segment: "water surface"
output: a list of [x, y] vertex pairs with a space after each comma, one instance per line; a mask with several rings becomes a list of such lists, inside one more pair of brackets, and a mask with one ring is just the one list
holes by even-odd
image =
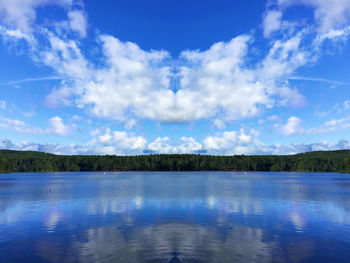
[[341, 262], [350, 262], [350, 174], [293, 173], [188, 172], [184, 173], [150, 172], [131, 172], [95, 173], [62, 173], [0, 174], [0, 262], [140, 262], [144, 263], [171, 262]]

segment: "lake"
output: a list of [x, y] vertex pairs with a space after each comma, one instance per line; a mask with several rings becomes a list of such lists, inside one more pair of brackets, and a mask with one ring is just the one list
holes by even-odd
[[0, 174], [0, 262], [138, 262], [142, 263], [179, 262], [318, 262], [350, 262], [350, 175], [330, 173], [213, 172], [102, 172], [78, 173], [42, 173]]

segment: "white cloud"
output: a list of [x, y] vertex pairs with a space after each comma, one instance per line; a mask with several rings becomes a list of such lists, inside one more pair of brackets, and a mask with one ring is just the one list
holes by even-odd
[[225, 123], [223, 123], [225, 122], [219, 119], [217, 119], [214, 121], [214, 125], [219, 129], [225, 129], [226, 127]]
[[252, 153], [257, 154], [272, 154], [277, 155], [294, 154], [313, 151], [327, 151], [334, 150], [349, 149], [350, 147], [350, 141], [344, 139], [336, 143], [327, 142], [327, 141], [323, 142], [307, 144], [299, 144], [283, 145], [279, 144], [269, 145], [262, 144], [257, 147], [253, 149]]
[[79, 121], [77, 122], [83, 121], [83, 117], [78, 115], [73, 115], [70, 119], [70, 121]]
[[[80, 74], [85, 76], [75, 83], [74, 87], [71, 89], [72, 93], [78, 91], [78, 97], [75, 101], [79, 107], [89, 107], [92, 114], [102, 118], [124, 120], [125, 116], [128, 111], [139, 117], [154, 119], [166, 120], [171, 119], [171, 115], [174, 114], [172, 110], [174, 106], [172, 99], [174, 95], [173, 91], [169, 90], [169, 68], [160, 64], [168, 57], [168, 53], [161, 51], [153, 51], [147, 52], [140, 49], [136, 44], [128, 42], [124, 43], [111, 36], [104, 35], [100, 37], [100, 41], [102, 42], [106, 65], [101, 68], [90, 69], [90, 74]], [[63, 67], [61, 71], [66, 71]]]
[[[144, 118], [167, 122], [183, 122], [213, 117], [215, 126], [224, 130], [226, 121], [238, 120], [261, 115], [266, 108], [285, 106], [300, 107], [305, 105], [305, 97], [295, 88], [290, 86], [288, 80], [300, 68], [317, 60], [320, 51], [309, 40], [322, 42], [326, 39], [343, 36], [344, 31], [335, 29], [313, 36], [308, 30], [296, 31], [271, 42], [266, 53], [252, 60], [251, 47], [254, 40], [251, 35], [241, 35], [227, 42], [218, 42], [205, 51], [193, 50], [183, 51], [174, 64], [167, 51], [145, 51], [134, 43], [121, 41], [111, 35], [98, 35], [98, 42], [101, 59], [97, 62], [90, 60], [81, 49], [81, 43], [62, 34], [41, 28], [36, 34], [48, 44], [33, 48], [33, 58], [56, 71], [58, 77], [63, 79], [59, 88], [54, 88], [45, 101], [46, 105], [57, 107], [61, 105], [74, 105], [88, 110], [91, 114], [102, 118], [125, 121], [125, 129], [132, 129], [135, 125], [134, 118]], [[71, 1], [60, 0], [57, 4], [67, 8], [67, 29], [77, 33], [82, 37], [86, 36], [87, 23], [85, 12], [77, 10], [71, 11]], [[34, 13], [34, 17], [28, 19], [15, 25], [15, 29], [7, 30], [13, 38], [24, 38], [30, 30], [19, 29], [23, 23], [29, 27], [35, 21], [35, 8], [54, 2], [41, 0], [36, 1], [28, 0], [25, 5]], [[265, 36], [269, 36], [281, 27], [282, 13], [278, 10], [271, 10], [266, 13], [264, 22]], [[284, 134], [292, 134], [300, 131], [295, 120], [289, 120], [282, 130]], [[0, 8], [5, 14], [5, 21], [15, 19], [8, 7], [12, 5], [9, 1], [0, 1]], [[286, 8], [291, 4], [289, 0], [279, 2], [281, 9]], [[173, 80], [181, 82], [179, 88], [175, 91], [171, 84]], [[62, 130], [56, 134], [67, 134], [66, 125], [62, 122]], [[314, 0], [312, 6], [318, 8], [322, 1]], [[20, 4], [20, 0], [14, 0], [14, 4]], [[336, 4], [340, 6], [340, 0]], [[110, 136], [115, 139], [111, 132]]]
[[29, 82], [35, 82], [51, 80], [60, 80], [61, 78], [57, 76], [47, 76], [47, 77], [29, 78], [22, 79], [18, 80], [5, 82], [0, 84], [1, 85], [14, 85], [14, 88], [19, 88], [20, 86], [14, 84], [19, 84]]
[[[43, 36], [47, 39], [49, 44], [33, 52], [35, 61], [40, 62], [54, 69], [63, 80], [60, 88], [53, 88], [52, 92], [46, 97], [45, 104], [52, 107], [63, 105], [74, 105], [88, 110], [91, 114], [102, 118], [126, 121], [127, 117], [144, 118], [166, 122], [185, 122], [212, 117], [218, 120], [213, 124], [222, 129], [225, 121], [243, 119], [261, 115], [265, 109], [280, 106], [300, 107], [305, 105], [305, 97], [295, 88], [291, 88], [287, 80], [299, 68], [317, 59], [317, 53], [306, 39], [310, 36], [304, 31], [296, 33], [291, 37], [274, 41], [265, 55], [253, 63], [249, 62], [250, 47], [253, 42], [252, 36], [242, 35], [234, 38], [230, 41], [216, 43], [206, 51], [183, 51], [175, 63], [171, 63], [169, 53], [164, 51], [144, 51], [134, 43], [121, 41], [113, 36], [103, 35], [98, 36], [98, 43], [101, 47], [101, 59], [97, 64], [89, 60], [81, 51], [79, 41], [63, 38], [47, 30], [43, 30]], [[173, 80], [180, 81], [180, 87], [175, 92], [171, 84]], [[132, 123], [126, 123], [126, 128], [130, 128]]]
[[277, 10], [271, 10], [267, 11], [263, 19], [263, 31], [264, 37], [269, 38], [271, 35], [273, 33], [281, 28], [282, 20], [282, 12]]
[[34, 134], [41, 134], [45, 132], [41, 129], [32, 127], [23, 121], [16, 119], [12, 119], [1, 116], [0, 117], [0, 128], [6, 129], [7, 130], [11, 130], [23, 133]]
[[[45, 36], [49, 42], [49, 47], [42, 47], [38, 50], [34, 59], [39, 62], [43, 63], [57, 71], [58, 74], [62, 76], [62, 78], [68, 80], [72, 79], [77, 82], [83, 80], [81, 79], [87, 78], [89, 73], [88, 62], [82, 53], [77, 42], [73, 40], [68, 40], [62, 39], [50, 32], [46, 32]], [[68, 88], [64, 85], [62, 86], [65, 88]], [[81, 88], [76, 91], [78, 93]], [[64, 81], [63, 84], [66, 84]]]
[[122, 131], [115, 131], [113, 132], [109, 129], [107, 129], [105, 134], [99, 136], [96, 142], [97, 143], [101, 144], [105, 147], [111, 147], [116, 153], [118, 149], [120, 153], [123, 152], [128, 154], [132, 153], [136, 154], [145, 152], [158, 153], [191, 153], [200, 152], [203, 148], [201, 144], [197, 142], [194, 138], [190, 137], [181, 137], [179, 141], [174, 141], [167, 137], [159, 137], [147, 145], [147, 142], [145, 138], [141, 136], [136, 136], [135, 134]]
[[62, 105], [66, 105], [64, 106], [70, 105], [72, 104], [70, 98], [71, 100], [72, 95], [74, 92], [71, 87], [63, 86], [59, 88], [60, 89], [55, 88], [52, 90], [50, 94], [49, 94], [45, 97], [44, 104], [48, 107], [52, 108], [56, 108]]
[[193, 137], [186, 137], [184, 136], [180, 138], [180, 141], [171, 141], [169, 137], [159, 137], [157, 138], [152, 142], [148, 145], [148, 150], [155, 153], [175, 153], [179, 154], [186, 153], [196, 153], [200, 152], [203, 148], [201, 144], [196, 141]]
[[324, 118], [330, 113], [328, 112], [322, 112], [317, 110], [315, 113], [316, 116], [320, 118]]
[[189, 114], [191, 119], [196, 119], [208, 117], [215, 115], [219, 112], [223, 113], [225, 119], [231, 120], [249, 117], [256, 115], [259, 111], [261, 106], [266, 105], [272, 105], [272, 101], [263, 83], [260, 83], [256, 77], [253, 70], [248, 70], [245, 64], [245, 56], [247, 55], [248, 45], [251, 40], [250, 36], [239, 36], [226, 43], [222, 42], [216, 43], [208, 50], [203, 52], [197, 51], [186, 51], [181, 54], [182, 58], [190, 64], [181, 68], [181, 85], [183, 89], [178, 92], [178, 98], [185, 113]]
[[127, 129], [131, 129], [136, 125], [136, 121], [133, 119], [131, 119], [126, 122], [124, 127]]
[[12, 28], [18, 29], [23, 32], [27, 33], [32, 31], [32, 27], [35, 21], [36, 17], [36, 9], [43, 6], [48, 5], [55, 5], [60, 6], [66, 8], [70, 8], [72, 4], [72, 0], [0, 0], [0, 16], [5, 24]]
[[98, 136], [101, 132], [100, 129], [97, 128], [97, 129], [92, 130], [90, 133], [91, 136], [94, 137]]
[[172, 151], [172, 146], [169, 144], [170, 138], [166, 136], [167, 137], [159, 137], [154, 140], [154, 141], [149, 144], [148, 149], [154, 152], [161, 153], [171, 153]]
[[222, 133], [218, 133], [217, 135], [213, 136], [209, 136], [205, 138], [204, 143], [204, 148], [208, 150], [233, 150], [234, 152], [234, 149], [243, 145], [246, 145], [253, 142], [254, 138], [250, 135], [245, 133], [245, 132], [242, 128], [239, 132], [233, 131], [226, 131]]
[[55, 135], [65, 136], [72, 132], [74, 129], [74, 127], [69, 125], [65, 125], [61, 117], [56, 116], [51, 118], [48, 121], [49, 126], [46, 131], [48, 132], [46, 133], [57, 134]]
[[[350, 34], [350, 26], [349, 26], [339, 29], [331, 29], [328, 31], [324, 33], [319, 33], [316, 38], [314, 42], [315, 48], [319, 48], [322, 44], [324, 42], [328, 40], [335, 42], [333, 43], [337, 43], [335, 40], [339, 41], [337, 42], [343, 43], [347, 41], [347, 39]], [[343, 85], [346, 84], [338, 81], [327, 80], [323, 79], [315, 79], [309, 78], [309, 80], [323, 81], [335, 84]], [[306, 79], [308, 78], [303, 78]]]
[[345, 130], [349, 128], [350, 128], [350, 117], [346, 117], [339, 119], [335, 119], [327, 121], [322, 125], [318, 127], [314, 128], [311, 128], [306, 131], [309, 134], [315, 134], [330, 133], [336, 131]]
[[147, 142], [145, 138], [141, 136], [137, 136], [132, 133], [128, 133], [123, 131], [115, 131], [113, 132], [109, 129], [107, 129], [105, 134], [99, 136], [98, 138], [98, 142], [106, 146], [113, 146], [117, 148], [135, 150], [142, 150], [146, 148], [146, 144]]
[[296, 89], [295, 89], [287, 87], [282, 87], [278, 89], [278, 94], [281, 96], [280, 105], [287, 105], [294, 108], [298, 108], [302, 107], [306, 105], [306, 97], [299, 93], [300, 92]]
[[77, 32], [82, 38], [86, 37], [87, 33], [87, 23], [86, 16], [83, 11], [77, 10], [73, 10], [75, 11], [68, 11], [69, 25], [71, 29], [71, 30]]
[[[240, 141], [238, 137], [240, 133], [233, 131], [228, 131], [214, 136], [210, 136], [205, 139], [203, 148], [208, 154], [231, 155], [243, 154], [248, 155], [272, 154], [276, 155], [295, 154], [304, 152], [317, 151], [323, 151], [345, 149], [350, 149], [350, 140], [341, 140], [337, 143], [333, 143], [325, 141], [324, 142], [305, 144], [288, 144], [290, 145], [274, 144], [268, 145], [262, 142], [256, 138], [253, 138], [253, 134], [250, 132], [250, 139]], [[248, 138], [248, 134], [244, 134], [246, 138]], [[239, 132], [242, 133], [242, 130]]]
[[[224, 143], [215, 149], [207, 149], [193, 139], [184, 137], [176, 144], [167, 137], [158, 138], [143, 149], [133, 150], [129, 148], [122, 148], [115, 145], [102, 145], [93, 140], [83, 145], [70, 144], [68, 145], [32, 143], [25, 141], [14, 143], [7, 139], [0, 139], [0, 149], [21, 150], [25, 150], [47, 152], [57, 154], [66, 154], [70, 155], [75, 154], [96, 154], [100, 155], [111, 154], [123, 155], [138, 154], [144, 154], [144, 150], [148, 150], [154, 153], [198, 153], [228, 155], [247, 154], [245, 155], [260, 154], [271, 154], [278, 155], [293, 154], [312, 151], [322, 151], [346, 149], [350, 149], [350, 141], [345, 139], [335, 143], [325, 141], [323, 142], [307, 144], [295, 144], [285, 145], [277, 144], [267, 145], [257, 140], [251, 140], [251, 142], [247, 144], [243, 144], [231, 143], [231, 147], [227, 144]], [[217, 136], [220, 141], [219, 135]]]
[[[260, 114], [266, 108], [277, 106], [287, 106], [298, 107], [304, 105], [305, 98], [294, 88], [288, 87], [288, 83], [283, 80], [296, 70], [311, 60], [311, 54], [305, 51], [301, 44], [303, 32], [289, 39], [276, 41], [263, 59], [253, 64], [247, 64], [247, 59], [249, 47], [253, 40], [251, 36], [239, 36], [228, 42], [218, 42], [206, 51], [188, 51], [182, 52], [179, 61], [180, 66], [171, 65], [169, 61], [169, 53], [162, 51], [144, 51], [134, 43], [122, 42], [116, 38], [108, 35], [100, 35], [98, 43], [102, 46], [100, 63], [96, 64], [86, 58], [80, 49], [78, 41], [63, 39], [53, 33], [46, 30], [44, 34], [48, 41], [49, 45], [41, 48], [35, 52], [34, 59], [54, 69], [63, 80], [60, 88], [54, 88], [50, 94], [46, 97], [45, 104], [51, 107], [57, 107], [61, 105], [75, 105], [80, 108], [84, 108], [97, 117], [116, 120], [125, 120], [127, 116], [132, 116], [167, 122], [183, 122], [212, 117], [220, 117], [221, 122], [252, 117]], [[171, 82], [177, 78], [180, 82], [180, 88], [176, 91], [172, 90]]]
[[0, 100], [0, 109], [2, 110], [6, 110], [7, 109], [7, 105], [6, 101]]
[[293, 116], [288, 119], [288, 120], [286, 124], [275, 124], [274, 127], [275, 127], [277, 131], [286, 136], [292, 135], [295, 134], [320, 134], [329, 133], [337, 131], [345, 130], [350, 128], [350, 117], [346, 117], [339, 119], [334, 119], [327, 121], [321, 125], [317, 127], [311, 128], [306, 129], [302, 127], [302, 120], [297, 117]]
[[272, 121], [279, 121], [280, 119], [281, 118], [276, 115], [270, 115], [272, 116], [268, 116], [267, 119], [267, 120]]
[[192, 115], [192, 119], [205, 118], [220, 113], [227, 120], [233, 120], [246, 118], [258, 115], [263, 109], [283, 104], [301, 105], [304, 98], [297, 90], [288, 87], [288, 83], [279, 81], [310, 61], [310, 54], [301, 47], [301, 39], [304, 34], [300, 33], [290, 39], [275, 41], [266, 56], [255, 65], [248, 65], [246, 59], [249, 44], [253, 39], [248, 36], [239, 36], [226, 43], [222, 42], [214, 44], [209, 50], [203, 52], [197, 51], [189, 51], [183, 52], [181, 57], [190, 64], [181, 68], [181, 90], [177, 93], [179, 99], [183, 99], [183, 105], [187, 106], [187, 113]]
[[22, 120], [6, 118], [7, 117], [0, 116], [0, 128], [4, 128], [3, 129], [16, 131], [21, 133], [34, 134], [54, 134], [58, 135], [65, 136], [74, 131], [75, 127], [74, 125], [66, 125], [64, 124], [62, 119], [58, 116], [50, 118], [48, 121], [48, 128], [44, 130], [44, 129], [33, 127]]
[[14, 29], [14, 30], [4, 27], [0, 25], [0, 33], [5, 41], [14, 41], [22, 39], [24, 39], [29, 42], [33, 44], [35, 44], [35, 40], [33, 36], [32, 35], [28, 33], [24, 33], [18, 29]]
[[[315, 61], [315, 54], [313, 54], [313, 50], [306, 46], [303, 46], [303, 41], [306, 36], [305, 30], [297, 33], [292, 37], [287, 39], [277, 40], [274, 41], [266, 57], [262, 62], [261, 72], [260, 73], [262, 79], [266, 78], [271, 80], [282, 79], [287, 79], [294, 71], [308, 63]], [[285, 81], [284, 84], [288, 84]]]
[[180, 153], [189, 153], [198, 152], [202, 150], [202, 145], [196, 141], [193, 137], [186, 137], [185, 136], [181, 137], [181, 143], [175, 147], [175, 151], [173, 152]]
[[314, 18], [318, 26], [318, 30], [321, 32], [326, 32], [332, 29], [342, 27], [346, 25], [346, 24], [350, 22], [350, 0], [277, 0], [281, 8], [285, 8], [296, 5], [303, 5], [308, 6], [314, 8]]
[[348, 101], [344, 101], [344, 108], [345, 110], [349, 110], [350, 108], [350, 100], [346, 100]]
[[300, 118], [293, 116], [291, 117], [290, 117], [285, 125], [277, 125], [275, 126], [280, 133], [286, 136], [305, 132], [303, 131], [305, 130], [301, 127], [302, 121]]
[[[47, 144], [33, 143], [25, 141], [14, 143], [10, 140], [6, 139], [0, 139], [0, 149], [20, 150], [23, 151], [37, 151], [50, 153], [57, 154], [69, 155], [78, 154], [96, 154], [100, 152], [95, 148], [88, 144], [79, 146], [74, 144], [65, 145], [55, 144]], [[103, 152], [99, 154], [104, 154]]]
[[0, 110], [6, 111], [8, 113], [18, 113], [27, 118], [33, 117], [36, 113], [34, 110], [28, 111], [24, 111], [16, 105], [12, 103], [7, 103], [6, 101], [2, 100], [0, 100]]

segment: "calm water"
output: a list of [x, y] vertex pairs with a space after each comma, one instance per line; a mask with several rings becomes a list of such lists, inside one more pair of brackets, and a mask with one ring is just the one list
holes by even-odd
[[149, 172], [121, 173], [49, 173], [0, 175], [0, 262], [179, 262], [346, 262], [350, 262], [350, 175], [311, 173], [241, 173], [219, 172], [157, 173]]

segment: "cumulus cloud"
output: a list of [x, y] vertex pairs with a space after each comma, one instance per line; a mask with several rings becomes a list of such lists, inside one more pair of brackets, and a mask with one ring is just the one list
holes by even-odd
[[[243, 119], [261, 115], [265, 109], [282, 106], [293, 107], [303, 107], [306, 103], [306, 98], [294, 87], [290, 87], [288, 80], [298, 69], [317, 60], [319, 51], [310, 41], [310, 34], [308, 30], [297, 31], [271, 43], [268, 51], [252, 63], [250, 58], [254, 39], [252, 35], [244, 35], [238, 36], [227, 42], [217, 42], [206, 51], [192, 50], [183, 51], [173, 64], [169, 53], [165, 51], [144, 51], [135, 43], [121, 41], [115, 37], [103, 34], [98, 35], [97, 41], [100, 60], [96, 62], [89, 59], [81, 49], [79, 40], [69, 38], [56, 32], [46, 29], [40, 31], [40, 38], [46, 40], [38, 47], [32, 47], [34, 60], [54, 69], [62, 80], [61, 87], [55, 87], [45, 100], [45, 105], [52, 107], [72, 105], [85, 109], [91, 114], [101, 118], [125, 121], [125, 127], [129, 129], [132, 123], [128, 122], [129, 117], [144, 118], [166, 122], [185, 122], [213, 117], [216, 126], [222, 129], [227, 121]], [[86, 19], [83, 11], [68, 9], [67, 14], [70, 31], [79, 33], [83, 38], [86, 34]], [[265, 21], [270, 20], [268, 34], [272, 34], [282, 16], [277, 9], [266, 13]], [[171, 84], [175, 82], [181, 84], [175, 89]], [[322, 43], [322, 39], [318, 36], [318, 41]]]
[[305, 132], [303, 131], [305, 130], [301, 127], [302, 121], [300, 118], [293, 116], [291, 117], [290, 117], [285, 125], [280, 125], [276, 124], [276, 126], [275, 126], [280, 133], [286, 136]]
[[[214, 135], [216, 136], [209, 136], [204, 140], [203, 147], [206, 153], [212, 154], [229, 155], [245, 154], [246, 155], [257, 155], [266, 154], [279, 155], [294, 154], [313, 151], [322, 151], [346, 149], [350, 149], [350, 141], [345, 139], [341, 140], [337, 143], [327, 142], [328, 141], [306, 144], [271, 144], [269, 145], [262, 142], [257, 138], [258, 134], [254, 134], [254, 130], [252, 130], [248, 133], [241, 129], [239, 132], [235, 131], [228, 131]], [[294, 132], [294, 130], [292, 129], [285, 132]], [[294, 118], [289, 122], [292, 123]]]
[[[258, 115], [263, 109], [284, 104], [299, 105], [303, 104], [304, 97], [295, 89], [288, 87], [288, 83], [281, 81], [298, 68], [304, 65], [311, 60], [311, 54], [303, 49], [301, 44], [303, 33], [300, 33], [295, 36], [286, 40], [279, 40], [274, 43], [265, 57], [255, 65], [248, 65], [246, 60], [248, 53], [249, 44], [254, 40], [249, 36], [239, 36], [226, 43], [222, 42], [214, 44], [209, 50], [203, 52], [197, 51], [187, 51], [182, 53], [181, 57], [187, 61], [191, 65], [181, 67], [181, 85], [182, 89], [179, 97], [183, 96], [185, 101], [195, 109], [191, 115], [200, 118], [211, 116], [218, 113], [224, 116], [225, 120], [234, 120], [246, 118]], [[188, 112], [193, 109], [188, 107]]]
[[242, 154], [246, 152], [248, 148], [245, 147], [249, 144], [256, 143], [255, 134], [247, 134], [242, 128], [239, 132], [233, 131], [226, 131], [222, 133], [219, 133], [214, 136], [209, 136], [205, 138], [204, 142], [204, 148], [208, 150], [209, 152], [213, 150], [219, 152], [224, 153], [226, 152], [238, 154]]
[[157, 138], [152, 142], [148, 145], [148, 149], [150, 152], [157, 153], [175, 153], [179, 154], [188, 153], [197, 153], [201, 152], [203, 148], [201, 144], [196, 141], [193, 137], [188, 137], [182, 136], [184, 137], [181, 137], [179, 142], [173, 141], [171, 141], [169, 137], [159, 137]]
[[172, 149], [171, 145], [169, 144], [170, 138], [166, 136], [167, 137], [159, 137], [155, 139], [152, 143], [150, 143], [148, 147], [150, 151], [154, 152], [165, 153], [170, 153]]
[[[139, 48], [136, 44], [128, 42], [124, 43], [111, 36], [104, 35], [99, 37], [102, 44], [103, 53], [106, 65], [100, 68], [87, 67], [86, 60], [80, 56], [81, 53], [76, 50], [78, 54], [75, 58], [80, 57], [79, 61], [75, 60], [77, 69], [85, 69], [75, 73], [73, 86], [65, 89], [77, 97], [75, 101], [78, 107], [88, 107], [91, 113], [96, 116], [111, 119], [125, 120], [126, 114], [129, 112], [139, 117], [154, 119], [166, 120], [171, 119], [172, 110], [174, 106], [172, 99], [174, 93], [169, 88], [169, 67], [161, 65], [165, 59], [169, 56], [167, 52], [161, 51], [154, 51], [146, 52]], [[72, 57], [67, 57], [63, 65], [59, 69], [63, 72], [68, 72], [64, 65], [72, 65]], [[79, 68], [79, 63], [84, 64]], [[67, 97], [67, 93], [62, 94]]]
[[325, 141], [323, 142], [307, 144], [293, 144], [285, 145], [277, 144], [267, 145], [255, 140], [248, 144], [232, 144], [232, 147], [227, 147], [227, 144], [222, 144], [223, 148], [219, 150], [207, 149], [193, 139], [189, 138], [182, 138], [176, 146], [169, 138], [164, 137], [162, 138], [158, 138], [151, 143], [144, 150], [134, 150], [107, 145], [101, 145], [96, 141], [92, 141], [82, 145], [70, 144], [66, 145], [56, 144], [49, 144], [33, 143], [25, 141], [15, 143], [7, 139], [0, 139], [0, 149], [38, 151], [56, 154], [65, 154], [69, 155], [80, 154], [94, 154], [101, 155], [110, 154], [123, 155], [151, 153], [200, 153], [209, 154], [232, 155], [244, 154], [249, 155], [272, 154], [277, 155], [294, 154], [313, 151], [322, 151], [346, 149], [350, 149], [350, 141], [344, 139], [334, 143]]
[[[183, 51], [175, 64], [170, 63], [170, 54], [165, 51], [144, 51], [134, 43], [121, 41], [111, 35], [98, 35], [98, 43], [101, 48], [101, 61], [95, 63], [87, 58], [80, 49], [79, 41], [62, 37], [48, 30], [43, 30], [41, 36], [46, 38], [48, 45], [41, 46], [33, 52], [34, 60], [54, 69], [63, 80], [60, 88], [54, 88], [46, 98], [45, 104], [51, 107], [57, 107], [61, 105], [75, 105], [80, 108], [84, 108], [97, 117], [126, 121], [126, 116], [134, 115], [135, 117], [168, 122], [184, 122], [222, 115], [220, 127], [224, 127], [226, 121], [248, 118], [258, 115], [266, 108], [277, 106], [302, 106], [305, 99], [295, 88], [291, 88], [285, 80], [293, 72], [311, 60], [311, 55], [302, 45], [302, 31], [291, 38], [276, 41], [263, 59], [252, 64], [247, 62], [250, 47], [254, 40], [251, 35], [242, 35], [234, 38], [230, 41], [216, 43], [206, 51]], [[180, 84], [179, 89], [174, 89], [171, 84], [176, 79]], [[78, 16], [77, 13], [71, 13], [71, 17]]]
[[248, 36], [239, 36], [226, 43], [222, 42], [216, 43], [208, 50], [202, 52], [198, 51], [185, 51], [180, 56], [191, 65], [181, 67], [181, 84], [182, 90], [178, 91], [178, 97], [182, 107], [186, 107], [185, 113], [189, 114], [192, 120], [211, 116], [219, 112], [223, 113], [225, 119], [231, 120], [255, 116], [263, 105], [272, 106], [273, 102], [270, 96], [270, 92], [262, 82], [260, 82], [254, 70], [250, 70], [246, 67], [245, 60], [248, 50], [248, 46], [252, 39]]
[[175, 147], [175, 151], [173, 152], [180, 153], [187, 153], [200, 152], [202, 149], [203, 148], [201, 144], [196, 141], [193, 137], [186, 137], [184, 136], [180, 138], [181, 143]]
[[48, 132], [46, 133], [57, 134], [55, 135], [65, 136], [72, 132], [74, 129], [74, 127], [73, 126], [64, 124], [64, 123], [61, 117], [56, 116], [51, 118], [48, 121], [49, 126], [46, 131]]
[[131, 133], [129, 133], [122, 131], [113, 131], [113, 132], [109, 129], [107, 129], [105, 134], [99, 136], [98, 138], [98, 142], [106, 146], [110, 146], [117, 147], [124, 149], [138, 150], [142, 150], [145, 149], [146, 145], [147, 142], [145, 138], [141, 136], [137, 136]]
[[95, 131], [94, 134], [98, 137], [90, 142], [90, 143], [96, 147], [100, 152], [104, 152], [110, 154], [131, 154], [154, 153], [196, 153], [201, 152], [203, 148], [201, 144], [197, 142], [194, 138], [190, 137], [181, 137], [180, 140], [172, 140], [168, 137], [158, 137], [148, 144], [145, 137], [136, 135], [133, 133], [122, 131], [113, 131], [107, 128], [104, 134], [100, 135], [100, 131]]
[[[47, 96], [46, 103], [55, 107], [61, 103], [66, 104], [74, 103], [81, 108], [87, 108], [96, 116], [110, 119], [125, 120], [126, 115], [130, 113], [138, 117], [167, 122], [182, 122], [211, 117], [222, 113], [226, 120], [240, 119], [257, 115], [265, 107], [272, 107], [277, 97], [279, 104], [302, 105], [304, 98], [296, 89], [291, 89], [285, 83], [281, 88], [279, 79], [306, 63], [308, 54], [299, 49], [300, 36], [286, 41], [279, 41], [275, 44], [262, 62], [250, 69], [246, 67], [245, 58], [248, 51], [248, 46], [252, 39], [248, 36], [239, 36], [226, 43], [222, 42], [214, 44], [209, 50], [203, 52], [195, 51], [186, 51], [181, 54], [181, 58], [186, 66], [178, 67], [178, 73], [172, 73], [175, 69], [165, 64], [170, 55], [164, 51], [145, 51], [139, 48], [135, 43], [123, 42], [114, 37], [106, 35], [99, 36], [105, 63], [102, 67], [98, 67], [87, 60], [80, 50], [77, 43], [71, 40], [65, 41], [49, 32], [50, 48], [41, 52], [39, 57], [47, 65], [53, 68], [59, 73], [69, 79], [60, 89], [54, 89], [51, 94]], [[179, 78], [181, 88], [175, 92], [170, 85], [172, 78]]]

